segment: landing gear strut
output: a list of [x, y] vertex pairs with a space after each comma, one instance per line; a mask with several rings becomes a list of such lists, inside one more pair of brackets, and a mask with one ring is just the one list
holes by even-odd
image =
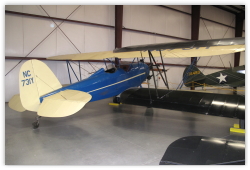
[[117, 103], [120, 104], [120, 97], [115, 96], [114, 98], [113, 96], [113, 103]]
[[37, 129], [39, 126], [39, 118], [41, 118], [41, 116], [37, 116], [36, 119], [36, 121], [32, 123], [33, 129]]
[[245, 129], [245, 119], [239, 119], [239, 124], [241, 129]]

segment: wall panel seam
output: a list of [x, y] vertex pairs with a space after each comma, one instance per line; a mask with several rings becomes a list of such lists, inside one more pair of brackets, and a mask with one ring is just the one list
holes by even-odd
[[172, 38], [184, 40], [191, 40], [191, 39], [179, 37], [169, 35], [163, 34], [152, 32], [145, 31], [133, 29], [127, 28], [123, 28], [123, 30], [125, 30], [137, 32], [149, 34], [161, 36]]
[[24, 13], [12, 11], [5, 10], [5, 13], [8, 14], [21, 15], [33, 17], [48, 19], [51, 19], [64, 21], [78, 23], [93, 25], [102, 26], [104, 27], [115, 28], [115, 26], [101, 24], [88, 22], [81, 21], [75, 20], [66, 19], [62, 18], [52, 17], [45, 16], [32, 14], [26, 13]]
[[[95, 23], [86, 22], [74, 20], [65, 19], [61, 18], [51, 17], [44, 16], [31, 14], [18, 12], [11, 11], [5, 10], [5, 13], [8, 14], [12, 14], [28, 16], [42, 18], [49, 19], [62, 20], [70, 22], [74, 22], [79, 23], [93, 25], [107, 27], [111, 28], [115, 28], [115, 26], [101, 24]], [[190, 39], [179, 37], [177, 37], [169, 35], [162, 34], [151, 32], [139, 30], [127, 28], [123, 28], [123, 30], [128, 30], [137, 32], [141, 32], [151, 34], [163, 36], [172, 38], [186, 40], [190, 40]], [[234, 27], [230, 26], [214, 21], [201, 17], [199, 18], [212, 22], [229, 27], [235, 29]], [[245, 30], [242, 31], [245, 32]], [[178, 11], [180, 10], [175, 10]]]
[[[26, 13], [12, 11], [6, 10], [5, 11], [6, 14], [11, 14], [22, 15], [34, 17], [45, 18], [50, 19], [63, 20], [71, 22], [74, 22], [86, 24], [97, 25], [101, 26], [114, 28], [114, 26], [110, 25], [106, 25], [102, 24], [94, 23], [87, 22], [75, 20], [66, 19], [54, 17], [50, 17], [46, 16], [38, 15]], [[235, 27], [231, 26], [215, 21], [202, 17], [199, 18], [212, 22], [225, 26], [235, 29]], [[175, 10], [175, 11], [190, 15], [191, 17], [191, 14], [183, 12], [184, 11], [181, 11], [168, 7], [167, 8]], [[243, 31], [245, 31], [244, 29]]]
[[[178, 12], [191, 16], [191, 13], [189, 13], [175, 9], [170, 7], [160, 5], [156, 5], [162, 7], [172, 10], [173, 10], [177, 12]], [[212, 22], [222, 25], [228, 27], [235, 29], [235, 27], [225, 24], [212, 20], [202, 17], [199, 18]], [[244, 30], [243, 30], [244, 32], [246, 31]]]

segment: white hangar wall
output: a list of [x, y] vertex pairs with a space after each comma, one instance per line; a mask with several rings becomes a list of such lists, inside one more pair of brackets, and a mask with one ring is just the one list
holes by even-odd
[[[60, 25], [61, 30], [57, 29], [53, 32], [56, 26], [52, 20], [9, 14], [5, 14], [5, 56], [11, 56], [24, 57], [28, 54], [28, 57], [48, 57], [56, 55], [113, 50], [115, 46], [115, 35], [114, 28], [105, 27], [79, 23], [65, 22]], [[169, 5], [168, 7], [188, 13], [187, 14], [159, 6], [143, 5], [123, 5], [123, 27], [125, 28], [161, 34], [171, 36], [169, 37], [139, 32], [123, 29], [122, 38], [122, 46], [156, 43], [184, 41], [191, 38], [191, 5]], [[80, 6], [71, 16], [70, 14], [79, 6], [75, 5], [49, 5], [43, 6], [44, 10], [39, 6], [35, 5], [7, 5], [6, 10], [33, 14], [47, 16], [46, 11], [51, 17], [66, 18], [70, 15], [69, 19], [113, 26], [115, 25], [115, 6], [109, 5], [86, 5]], [[200, 19], [199, 39], [229, 38], [234, 36], [234, 29], [226, 26], [202, 19]], [[228, 25], [234, 26], [235, 18], [233, 14], [224, 11], [211, 6], [201, 6], [201, 17]], [[18, 84], [18, 73], [21, 66], [22, 62], [5, 77], [5, 100], [6, 102], [15, 94], [19, 93]], [[69, 84], [69, 80], [66, 62], [60, 61], [44, 61], [52, 70], [58, 78], [61, 84]], [[229, 67], [229, 62], [233, 63], [233, 53], [232, 55], [214, 56], [210, 61], [210, 57], [204, 57], [199, 60], [198, 65], [204, 65], [225, 67]], [[175, 89], [181, 81], [182, 75], [185, 67], [165, 66], [168, 70], [167, 75], [170, 88]], [[82, 62], [81, 67], [87, 71], [82, 70], [82, 77], [86, 78], [97, 69], [106, 66], [102, 63], [92, 63], [92, 65]], [[163, 62], [173, 64], [191, 64], [191, 58], [181, 59], [174, 59], [166, 58]], [[9, 72], [20, 60], [5, 60], [5, 74]], [[201, 69], [207, 74], [220, 70], [216, 69]], [[77, 63], [71, 63], [77, 74], [79, 73]], [[158, 79], [158, 86], [163, 89], [164, 85], [162, 80]], [[240, 61], [241, 65], [245, 63], [243, 52]], [[33, 52], [32, 50], [47, 36], [48, 36]], [[71, 75], [73, 82], [77, 81], [72, 72]], [[57, 21], [55, 23], [59, 24], [63, 21]], [[156, 58], [157, 62], [160, 62], [160, 58]], [[178, 37], [183, 39], [174, 38], [172, 37]], [[71, 40], [74, 44], [72, 46]]]
[[[191, 15], [181, 13], [173, 10], [158, 6], [142, 5], [137, 6], [133, 5], [125, 5], [123, 8], [123, 27], [131, 29], [140, 30], [150, 32], [177, 37], [188, 39], [191, 39]], [[122, 46], [126, 46], [144, 44], [158, 43], [171, 42], [179, 42], [185, 40], [174, 38], [161, 36], [157, 35], [153, 35], [145, 33], [140, 33], [128, 30], [123, 30]], [[176, 88], [181, 79], [185, 67], [170, 67], [166, 66], [167, 70], [168, 68], [167, 76], [169, 83], [169, 88]], [[190, 58], [179, 59], [165, 58], [164, 61], [165, 63], [178, 64], [190, 64]], [[176, 6], [168, 6], [188, 13], [191, 13], [191, 5], [180, 5]], [[163, 82], [158, 76], [158, 86], [163, 88], [165, 86]], [[156, 62], [161, 62], [161, 58], [156, 58]], [[145, 61], [149, 62], [149, 58], [146, 58]], [[143, 87], [148, 87], [144, 83]], [[151, 80], [151, 86], [153, 83]]]
[[[104, 51], [109, 51], [114, 49], [114, 28], [105, 27], [92, 25], [68, 22], [65, 22], [60, 25], [60, 29], [57, 29], [53, 32], [52, 32], [56, 27], [55, 23], [51, 20], [11, 14], [5, 14], [5, 56], [26, 57], [48, 57], [58, 55], [78, 53]], [[85, 6], [80, 6], [68, 19], [88, 22], [107, 25], [114, 26], [115, 16], [115, 6], [109, 5], [87, 5]], [[19, 71], [21, 66], [25, 61], [23, 61], [5, 77], [5, 101], [7, 102], [14, 95], [19, 93], [18, 80]], [[78, 6], [76, 5], [46, 5], [42, 6], [51, 17], [63, 18], [64, 19], [68, 17]], [[44, 61], [46, 63], [58, 78], [61, 84], [69, 84], [69, 77], [66, 62], [60, 61]], [[48, 16], [39, 5], [6, 5], [6, 10], [31, 14]], [[87, 71], [82, 70], [82, 78], [86, 78], [92, 74], [95, 70], [105, 66], [103, 63], [92, 63], [94, 70], [88, 63], [82, 62], [81, 67]], [[6, 74], [21, 60], [5, 60], [5, 74]], [[79, 73], [77, 63], [75, 62], [70, 65], [75, 69], [77, 76]], [[71, 77], [73, 82], [77, 81], [71, 70]], [[47, 36], [48, 36], [33, 52], [32, 50]], [[54, 21], [59, 24], [63, 21]], [[72, 46], [71, 40], [74, 44]]]
[[[182, 38], [191, 39], [191, 15], [158, 6], [140, 5], [141, 6], [125, 5], [123, 11], [123, 27], [138, 30], [162, 34]], [[126, 46], [135, 45], [155, 43], [172, 42], [185, 41], [185, 40], [138, 32], [127, 30], [123, 30], [122, 46]], [[235, 37], [235, 29], [213, 22], [202, 19], [200, 19], [199, 40], [225, 38], [230, 38]], [[230, 26], [235, 26], [235, 15], [212, 6], [205, 6], [201, 6], [201, 17], [224, 24]], [[202, 57], [197, 64], [199, 65], [207, 66], [230, 67], [229, 63], [234, 64], [234, 54], [229, 54], [227, 55]], [[175, 89], [181, 81], [183, 72], [185, 68], [184, 67], [166, 66], [167, 70], [167, 76], [170, 88]], [[191, 64], [191, 58], [180, 59], [165, 58], [163, 62], [173, 64]], [[191, 14], [191, 5], [169, 5], [168, 7]], [[206, 75], [220, 70], [218, 69], [209, 69], [201, 69]], [[159, 75], [158, 78], [158, 86], [164, 88], [165, 86]], [[243, 51], [240, 61], [241, 66], [245, 63], [244, 53]], [[156, 58], [157, 62], [160, 62], [160, 58]], [[142, 86], [147, 87], [147, 84]], [[146, 61], [150, 61], [147, 58]]]
[[[226, 26], [213, 22], [202, 19], [200, 19], [199, 38], [200, 40], [207, 39], [231, 38], [235, 37], [235, 29]], [[208, 6], [204, 5], [205, 6], [201, 6], [201, 14], [200, 12], [201, 17], [214, 21], [233, 27], [235, 27], [235, 15], [225, 11], [212, 6]], [[197, 64], [202, 65], [216, 66], [223, 67], [230, 67], [230, 62], [233, 67], [234, 63], [234, 54], [228, 54], [226, 55], [202, 57]], [[220, 71], [219, 69], [202, 69], [205, 75], [208, 74], [215, 72]], [[245, 64], [245, 52], [241, 52], [240, 62], [240, 66]], [[239, 88], [237, 89], [243, 90], [246, 88]], [[243, 94], [245, 92], [239, 92], [239, 94]], [[244, 36], [244, 31], [243, 32], [243, 38]], [[244, 30], [244, 25], [243, 24], [243, 29]], [[196, 89], [200, 89], [202, 88], [198, 88]]]

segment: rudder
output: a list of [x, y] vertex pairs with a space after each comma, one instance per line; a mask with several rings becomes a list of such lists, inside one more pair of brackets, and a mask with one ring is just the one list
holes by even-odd
[[195, 66], [194, 65], [190, 65], [186, 67], [183, 73], [183, 84], [184, 82], [185, 86], [189, 87], [192, 86], [191, 82], [195, 82], [200, 80], [205, 79], [206, 76]]
[[39, 101], [40, 96], [41, 96], [50, 92], [58, 89], [62, 87], [62, 86], [56, 77], [46, 64], [38, 60], [27, 60], [22, 66], [19, 73], [19, 86], [21, 102], [24, 108], [28, 110], [37, 112], [40, 105], [40, 99]]

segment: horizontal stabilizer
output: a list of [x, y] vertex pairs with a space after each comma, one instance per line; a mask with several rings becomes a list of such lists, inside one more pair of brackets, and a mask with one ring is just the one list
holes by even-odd
[[90, 101], [92, 97], [90, 94], [83, 92], [75, 90], [65, 90], [45, 98], [44, 99], [38, 110], [38, 115], [44, 117], [64, 117], [69, 116], [75, 113], [81, 109], [86, 103]]
[[26, 110], [23, 106], [21, 102], [20, 95], [21, 94], [16, 94], [18, 95], [14, 95], [10, 100], [8, 104], [9, 107], [14, 110], [20, 112], [24, 112]]
[[69, 84], [62, 84], [62, 87], [65, 87], [71, 85]]
[[239, 80], [241, 81], [234, 82], [229, 84], [230, 87], [241, 87], [245, 86], [245, 80]]

